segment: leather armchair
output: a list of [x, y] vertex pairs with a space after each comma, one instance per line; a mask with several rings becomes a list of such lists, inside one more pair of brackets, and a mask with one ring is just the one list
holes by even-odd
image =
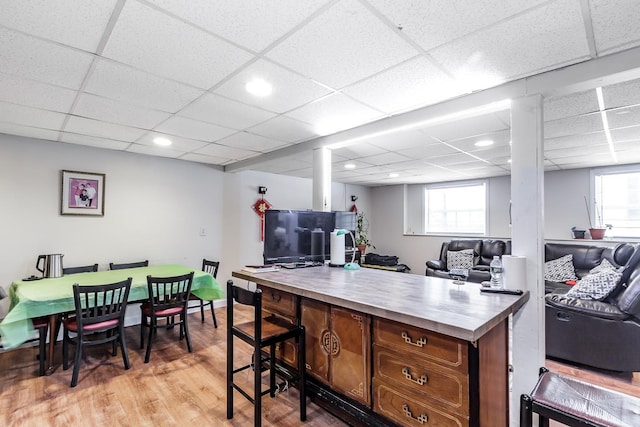
[[501, 256], [506, 253], [507, 245], [505, 241], [488, 239], [479, 240], [452, 240], [448, 242], [443, 242], [440, 252], [439, 259], [427, 261], [425, 275], [429, 276], [445, 278], [450, 278], [447, 266], [447, 251], [458, 251], [466, 249], [474, 249], [474, 266], [469, 272], [468, 281], [478, 283], [490, 280], [489, 265], [494, 255]]

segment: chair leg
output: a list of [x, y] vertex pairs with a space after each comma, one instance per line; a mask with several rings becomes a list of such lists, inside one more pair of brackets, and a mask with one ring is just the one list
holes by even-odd
[[226, 366], [227, 410], [227, 419], [233, 419], [233, 413], [233, 366], [234, 352], [233, 343], [234, 342], [232, 329], [233, 325], [233, 307], [229, 303], [227, 306], [227, 349]]
[[298, 360], [298, 368], [300, 379], [299, 379], [300, 419], [302, 421], [306, 421], [306, 345], [305, 330], [304, 326], [301, 326], [301, 334], [299, 339]]
[[259, 343], [256, 338], [256, 342], [254, 348], [254, 417], [254, 427], [261, 427], [261, 409], [262, 395], [261, 374], [262, 370], [261, 367], [261, 349]]
[[201, 323], [204, 323], [204, 302], [201, 298], [199, 301], [198, 299], [201, 315]]
[[124, 365], [126, 370], [130, 369], [130, 363], [126, 347], [125, 340], [124, 330], [124, 326], [125, 325], [121, 324], [118, 329], [118, 340], [120, 344]]
[[532, 409], [532, 401], [531, 397], [522, 393], [520, 401], [520, 427], [532, 427], [532, 420], [533, 416]]
[[141, 315], [140, 332], [140, 349], [143, 349], [144, 347], [144, 330], [146, 326], [146, 317], [143, 312]]
[[[275, 398], [276, 378], [276, 369], [275, 365], [276, 361], [275, 354], [275, 344], [271, 344], [269, 350], [269, 365], [270, 367], [269, 372], [269, 379], [270, 397]], [[258, 367], [257, 363], [255, 368], [261, 368], [261, 362]]]
[[76, 349], [75, 350], [76, 352], [74, 360], [74, 365], [71, 384], [71, 387], [75, 387], [77, 385], [80, 363], [82, 355], [82, 342], [83, 338], [79, 334], [77, 337]]
[[186, 310], [184, 310], [183, 314], [180, 316], [183, 316], [183, 322], [182, 322], [184, 330], [184, 333], [186, 340], [188, 351], [188, 352], [192, 353], [192, 347], [189, 334], [187, 318], [188, 318]]
[[155, 328], [157, 324], [157, 319], [152, 317], [150, 320], [149, 325], [149, 329], [147, 346], [144, 363], [148, 363], [150, 359], [151, 347], [152, 343], [152, 339], [155, 332]]
[[39, 357], [38, 355], [39, 361], [39, 376], [44, 376], [45, 372], [46, 347], [46, 336], [49, 328], [39, 328]]
[[69, 339], [67, 330], [65, 328], [63, 336], [63, 370], [67, 370], [69, 366], [68, 365], [68, 347], [69, 343], [68, 341]]
[[216, 316], [214, 308], [213, 300], [209, 302], [212, 316], [213, 320], [214, 326], [216, 329], [218, 326]]

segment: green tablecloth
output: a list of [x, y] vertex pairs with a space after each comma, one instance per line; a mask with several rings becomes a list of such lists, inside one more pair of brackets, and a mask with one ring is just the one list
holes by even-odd
[[205, 300], [213, 300], [223, 298], [224, 294], [219, 284], [210, 274], [184, 266], [176, 265], [158, 265], [146, 267], [85, 273], [72, 274], [57, 278], [46, 279], [31, 281], [16, 281], [11, 284], [9, 294], [11, 299], [10, 310], [5, 318], [0, 324], [0, 333], [5, 348], [13, 348], [23, 343], [31, 337], [34, 331], [31, 319], [37, 317], [74, 311], [73, 284], [77, 283], [81, 285], [95, 285], [113, 283], [132, 277], [132, 283], [128, 301], [142, 301], [148, 299], [147, 280], [147, 275], [162, 277], [182, 275], [194, 271], [194, 279], [192, 285], [192, 293]]

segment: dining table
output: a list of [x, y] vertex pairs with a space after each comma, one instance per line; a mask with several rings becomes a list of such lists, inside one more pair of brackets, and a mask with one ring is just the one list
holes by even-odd
[[75, 311], [73, 285], [98, 285], [118, 282], [131, 277], [132, 281], [128, 299], [128, 303], [141, 302], [148, 299], [147, 276], [166, 277], [182, 275], [194, 271], [194, 276], [191, 289], [192, 294], [204, 300], [210, 301], [223, 298], [224, 293], [220, 285], [212, 275], [200, 270], [181, 265], [152, 265], [154, 266], [72, 274], [56, 278], [29, 279], [15, 280], [9, 287], [10, 306], [7, 314], [0, 324], [0, 334], [4, 348], [15, 348], [30, 339], [35, 334], [32, 319], [48, 315], [49, 321], [49, 343], [47, 353], [47, 374], [51, 374], [55, 369], [53, 363], [56, 323], [58, 315]]

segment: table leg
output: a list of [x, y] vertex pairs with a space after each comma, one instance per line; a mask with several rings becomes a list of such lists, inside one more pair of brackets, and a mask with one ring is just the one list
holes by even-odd
[[57, 336], [56, 337], [56, 327], [57, 315], [53, 314], [49, 316], [49, 328], [48, 326], [49, 334], [49, 342], [47, 352], [47, 363], [46, 368], [45, 375], [50, 375], [54, 373], [56, 369], [56, 366], [54, 366], [54, 348]]

